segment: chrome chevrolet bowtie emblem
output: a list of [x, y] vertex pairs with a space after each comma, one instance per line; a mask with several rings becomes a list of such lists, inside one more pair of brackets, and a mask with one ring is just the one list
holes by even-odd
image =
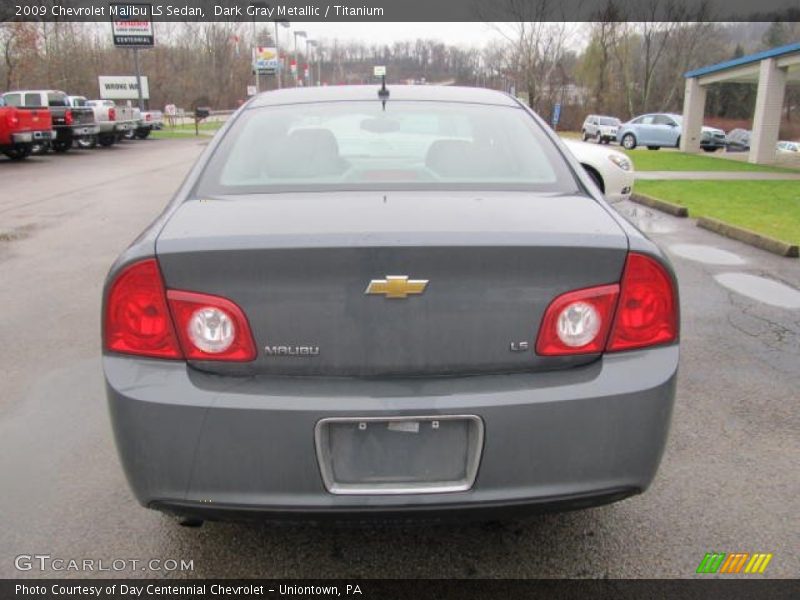
[[371, 280], [365, 291], [365, 294], [383, 294], [386, 298], [397, 299], [403, 299], [412, 294], [422, 294], [425, 290], [429, 280], [410, 280], [407, 275], [401, 276], [386, 276], [386, 279], [375, 279]]

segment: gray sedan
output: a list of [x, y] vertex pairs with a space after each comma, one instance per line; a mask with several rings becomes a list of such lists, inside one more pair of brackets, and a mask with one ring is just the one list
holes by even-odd
[[121, 460], [135, 496], [142, 505], [174, 514], [187, 526], [208, 519], [297, 516], [320, 518], [352, 516], [498, 514], [502, 511], [585, 507], [614, 501], [645, 491], [655, 475], [667, 437], [676, 383], [679, 325], [677, 286], [672, 270], [661, 250], [608, 206], [599, 190], [544, 122], [513, 97], [489, 90], [448, 87], [349, 87], [280, 90], [253, 97], [216, 135], [164, 213], [117, 259], [106, 280], [103, 309], [103, 364], [112, 421]]

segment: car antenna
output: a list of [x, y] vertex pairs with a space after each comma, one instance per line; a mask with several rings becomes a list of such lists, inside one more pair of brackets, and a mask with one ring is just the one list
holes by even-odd
[[376, 66], [374, 69], [375, 75], [381, 75], [381, 87], [378, 92], [378, 96], [382, 103], [382, 107], [385, 112], [386, 103], [390, 95], [389, 91], [386, 87], [386, 71], [385, 67]]

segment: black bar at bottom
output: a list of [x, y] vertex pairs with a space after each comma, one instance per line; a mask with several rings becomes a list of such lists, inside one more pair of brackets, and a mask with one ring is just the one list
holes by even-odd
[[37, 600], [84, 600], [88, 598], [111, 600], [134, 598], [149, 600], [169, 600], [233, 598], [249, 599], [256, 598], [325, 598], [443, 600], [501, 599], [506, 600], [548, 598], [583, 600], [593, 598], [616, 600], [663, 599], [700, 600], [749, 600], [763, 598], [774, 600], [795, 599], [800, 597], [800, 580], [786, 580], [748, 579], [743, 576], [733, 576], [727, 579], [655, 580], [421, 580], [364, 579], [360, 580], [230, 580], [74, 579], [38, 579], [0, 580], [0, 599], [7, 600], [22, 598]]

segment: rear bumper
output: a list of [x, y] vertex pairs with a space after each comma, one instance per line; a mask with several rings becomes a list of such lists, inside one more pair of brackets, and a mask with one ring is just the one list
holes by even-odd
[[[130, 484], [140, 504], [170, 512], [207, 518], [276, 517], [331, 518], [353, 516], [439, 515], [462, 509], [488, 515], [540, 508], [578, 508], [614, 501], [646, 489], [656, 472], [666, 441], [674, 395], [678, 360], [677, 345], [608, 356], [588, 366], [559, 372], [432, 379], [332, 380], [221, 377], [192, 371], [184, 363], [105, 356], [104, 363], [110, 411], [120, 457]], [[465, 492], [388, 495], [334, 495], [325, 489], [315, 451], [314, 430], [318, 420], [328, 417], [471, 414], [482, 418], [486, 432], [475, 485]]]
[[54, 137], [54, 133], [50, 130], [39, 130], [33, 131], [18, 132], [11, 134], [11, 145], [26, 144], [30, 144], [35, 142], [48, 141]]
[[72, 126], [72, 136], [75, 137], [87, 136], [96, 135], [100, 132], [100, 128], [96, 123], [91, 125], [76, 125]]
[[133, 123], [129, 122], [107, 121], [101, 121], [98, 123], [99, 133], [103, 135], [118, 133], [123, 133], [133, 128]]
[[11, 136], [11, 140], [13, 144], [21, 144], [32, 143], [34, 138], [33, 133], [29, 131], [27, 132], [23, 132], [13, 133]]

